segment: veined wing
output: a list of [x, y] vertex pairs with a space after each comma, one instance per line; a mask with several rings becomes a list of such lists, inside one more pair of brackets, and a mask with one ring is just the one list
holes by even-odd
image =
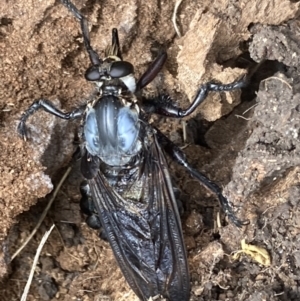
[[116, 189], [112, 189], [104, 175], [100, 172], [90, 181], [90, 185], [93, 197], [100, 219], [119, 265], [130, 286], [141, 300], [147, 300], [151, 297], [161, 295], [171, 301], [185, 301], [189, 299], [189, 277], [185, 247], [182, 235], [180, 219], [176, 202], [165, 157], [154, 135], [153, 143], [145, 153], [144, 161], [141, 171], [127, 191], [118, 193]]

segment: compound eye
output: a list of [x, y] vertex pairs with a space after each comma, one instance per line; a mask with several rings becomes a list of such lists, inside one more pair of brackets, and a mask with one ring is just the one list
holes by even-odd
[[85, 76], [86, 80], [91, 81], [96, 81], [100, 80], [101, 74], [100, 76], [99, 67], [97, 66], [92, 66], [88, 68], [85, 74]]
[[110, 71], [110, 76], [113, 78], [121, 78], [133, 73], [134, 69], [132, 64], [128, 62], [124, 61], [117, 61], [112, 63]]

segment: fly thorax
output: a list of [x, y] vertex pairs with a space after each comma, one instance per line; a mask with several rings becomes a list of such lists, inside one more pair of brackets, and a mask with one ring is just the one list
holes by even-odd
[[88, 107], [86, 114], [86, 119], [84, 127], [84, 134], [86, 142], [86, 148], [89, 153], [94, 156], [98, 156], [103, 162], [111, 166], [122, 166], [128, 163], [141, 149], [141, 143], [138, 138], [140, 129], [139, 115], [136, 109], [135, 109], [130, 106], [126, 106], [120, 97], [112, 95], [105, 95], [98, 100], [93, 106]]

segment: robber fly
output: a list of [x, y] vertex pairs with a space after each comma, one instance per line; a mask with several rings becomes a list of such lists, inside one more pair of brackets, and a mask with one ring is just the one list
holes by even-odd
[[137, 82], [133, 75], [133, 64], [122, 60], [117, 29], [112, 29], [112, 45], [106, 49], [105, 58], [101, 59], [91, 46], [87, 20], [69, 0], [61, 1], [80, 22], [85, 47], [88, 53], [91, 63], [85, 74], [86, 80], [96, 83], [97, 95], [85, 105], [65, 113], [56, 108], [50, 101], [43, 99], [36, 100], [22, 115], [17, 130], [23, 138], [27, 138], [26, 123], [29, 116], [39, 109], [66, 120], [81, 118], [81, 171], [87, 182], [81, 186], [83, 200], [92, 200], [92, 205], [83, 205], [85, 212], [97, 222], [90, 222], [91, 227], [104, 228], [104, 235], [111, 245], [116, 259], [127, 281], [138, 297], [145, 301], [151, 298], [162, 298], [172, 301], [188, 301], [190, 293], [190, 284], [186, 251], [184, 243], [178, 207], [166, 161], [165, 154], [186, 168], [189, 173], [216, 194], [224, 211], [232, 222], [239, 227], [246, 223], [237, 219], [228, 201], [222, 194], [220, 187], [190, 165], [187, 161], [183, 152], [161, 132], [148, 122], [150, 115], [155, 114], [177, 118], [188, 116], [203, 102], [209, 91], [228, 91], [241, 88], [245, 81], [241, 80], [225, 85], [213, 83], [201, 85], [192, 104], [185, 110], [176, 106], [169, 96], [161, 95], [147, 100], [140, 91], [153, 80], [162, 68], [167, 56], [164, 51], [159, 55]]

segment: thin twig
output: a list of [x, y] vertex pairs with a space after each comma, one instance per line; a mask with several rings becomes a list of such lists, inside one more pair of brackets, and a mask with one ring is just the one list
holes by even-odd
[[291, 85], [285, 80], [279, 77], [275, 76], [271, 76], [271, 77], [265, 79], [260, 82], [266, 82], [273, 79], [276, 79], [287, 85], [291, 90], [293, 89]]
[[180, 146], [180, 149], [183, 150], [190, 146], [191, 144], [192, 143], [187, 143], [189, 144], [186, 144], [182, 146]]
[[183, 0], [177, 0], [175, 4], [173, 13], [172, 18], [172, 22], [176, 32], [179, 38], [182, 37], [182, 36], [179, 29], [177, 25], [176, 18], [177, 12], [180, 5], [182, 1]]
[[34, 274], [35, 269], [39, 259], [40, 254], [44, 245], [52, 231], [55, 225], [53, 224], [49, 230], [44, 235], [40, 243], [35, 256], [30, 273], [25, 287], [21, 298], [21, 301], [26, 301], [28, 293]]
[[234, 115], [238, 118], [241, 118], [248, 121], [252, 119], [248, 118], [247, 118], [243, 116], [241, 116], [246, 114], [246, 113], [258, 105], [258, 103], [257, 103], [253, 105], [247, 109], [242, 113], [242, 115], [237, 115], [238, 114]]
[[48, 204], [44, 210], [37, 224], [29, 236], [20, 248], [12, 255], [11, 260], [11, 261], [19, 254], [32, 238], [35, 234], [42, 223], [48, 212], [51, 206], [57, 195], [57, 194], [61, 187], [63, 183], [69, 174], [71, 170], [71, 167], [69, 167], [63, 176], [56, 188]]
[[257, 103], [253, 105], [247, 109], [241, 114], [244, 115], [253, 108], [259, 105], [257, 104], [259, 103]]
[[186, 125], [186, 121], [185, 120], [181, 120], [182, 127], [183, 133], [183, 139], [184, 145], [186, 143], [187, 137]]
[[243, 119], [248, 121], [252, 119], [248, 118], [247, 118], [241, 115], [239, 115], [235, 114], [235, 117]]
[[216, 221], [218, 229], [222, 228], [222, 226], [220, 216], [220, 211], [218, 211], [217, 214], [217, 220]]

